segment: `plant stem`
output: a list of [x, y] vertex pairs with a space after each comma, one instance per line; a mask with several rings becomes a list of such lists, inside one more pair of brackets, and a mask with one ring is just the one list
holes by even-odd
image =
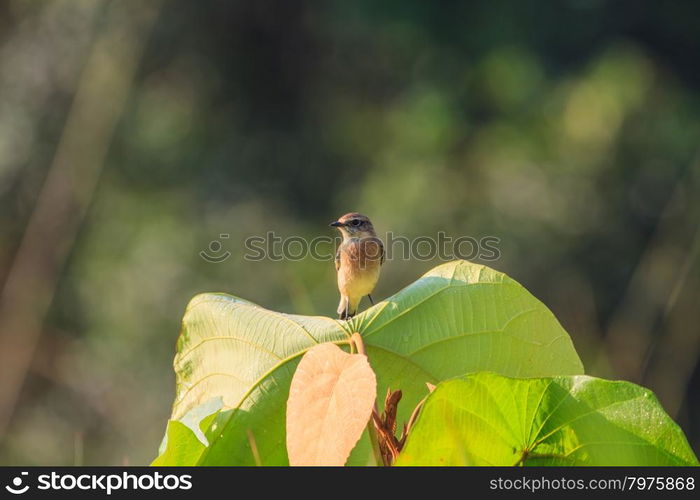
[[[378, 416], [378, 412], [376, 400], [375, 400], [373, 412], [373, 416], [369, 420], [367, 427], [368, 432], [376, 465], [388, 466], [379, 446], [378, 436], [375, 428], [374, 419], [374, 415]], [[361, 335], [356, 332], [351, 335], [351, 342], [355, 347], [358, 353], [367, 356], [364, 344]]]
[[387, 466], [384, 460], [384, 457], [380, 450], [377, 433], [374, 424], [374, 419], [371, 417], [367, 425], [368, 432], [374, 458], [376, 466]]
[[351, 335], [351, 336], [350, 340], [355, 346], [358, 353], [367, 356], [364, 344], [361, 335], [356, 332]]

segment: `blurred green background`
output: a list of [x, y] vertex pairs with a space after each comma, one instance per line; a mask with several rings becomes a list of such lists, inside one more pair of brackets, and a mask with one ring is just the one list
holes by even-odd
[[[333, 236], [328, 222], [354, 209], [369, 214], [379, 231], [412, 237], [445, 231], [449, 236], [500, 237], [501, 259], [487, 263], [520, 281], [552, 309], [571, 335], [589, 374], [633, 381], [654, 389], [669, 414], [683, 427], [697, 453], [700, 449], [700, 199], [700, 30], [700, 3], [585, 0], [551, 1], [488, 0], [467, 2], [383, 1], [184, 1], [10, 0], [0, 4], [0, 464], [146, 464], [155, 457], [174, 395], [173, 354], [180, 319], [188, 299], [200, 291], [225, 291], [284, 312], [333, 315], [337, 302], [333, 264], [313, 260], [245, 262], [243, 240], [272, 230], [281, 236]], [[385, 266], [375, 299], [389, 296], [439, 262], [393, 260]], [[216, 265], [199, 256], [216, 240], [231, 257]]]

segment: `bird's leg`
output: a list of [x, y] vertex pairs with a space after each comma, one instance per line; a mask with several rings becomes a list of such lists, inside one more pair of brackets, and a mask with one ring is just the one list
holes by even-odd
[[371, 296], [371, 294], [368, 294], [367, 296], [372, 306], [374, 305], [374, 302]]
[[347, 320], [348, 320], [350, 316], [349, 315], [349, 299], [346, 303], [345, 311], [345, 315], [344, 319]]

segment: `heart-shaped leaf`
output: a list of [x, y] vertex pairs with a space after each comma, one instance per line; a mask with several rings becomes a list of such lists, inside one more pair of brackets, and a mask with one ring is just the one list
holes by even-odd
[[[310, 317], [278, 313], [226, 294], [203, 294], [192, 299], [186, 311], [174, 365], [177, 377], [176, 396], [171, 419], [180, 421], [193, 409], [216, 397], [222, 397], [223, 407], [204, 432], [209, 444], [195, 454], [177, 455], [187, 460], [172, 460], [169, 465], [254, 465], [256, 461], [251, 445], [251, 435], [263, 465], [286, 465], [288, 461], [285, 445], [285, 408], [291, 380], [300, 358], [313, 346], [327, 341], [345, 346], [352, 332], [359, 332], [363, 337], [369, 361], [377, 377], [377, 393], [384, 394], [389, 387], [403, 391], [397, 422], [407, 421], [412, 409], [426, 395], [425, 382], [433, 383], [468, 372], [487, 370], [513, 376], [528, 377], [583, 373], [583, 368], [569, 337], [549, 310], [517, 282], [490, 268], [465, 261], [455, 261], [437, 267], [395, 295], [379, 303], [347, 322], [324, 317]], [[367, 455], [356, 457], [357, 451], [350, 458], [367, 464]], [[174, 440], [168, 439], [168, 446], [175, 446]]]
[[627, 382], [608, 381], [587, 376], [566, 376], [550, 378], [514, 379], [491, 373], [478, 373], [440, 383], [427, 399], [396, 465], [538, 465], [635, 466], [698, 465], [697, 461], [682, 431], [664, 411], [651, 391]]
[[313, 347], [303, 356], [292, 379], [287, 407], [286, 426], [286, 439], [290, 465], [319, 465], [342, 466], [360, 438], [370, 418], [376, 397], [376, 378], [364, 354], [347, 354], [331, 342]]

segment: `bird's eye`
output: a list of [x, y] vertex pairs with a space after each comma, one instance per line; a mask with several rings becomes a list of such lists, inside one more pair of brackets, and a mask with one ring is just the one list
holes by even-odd
[[361, 222], [359, 219], [355, 219], [351, 221], [351, 225], [354, 226], [359, 226]]

